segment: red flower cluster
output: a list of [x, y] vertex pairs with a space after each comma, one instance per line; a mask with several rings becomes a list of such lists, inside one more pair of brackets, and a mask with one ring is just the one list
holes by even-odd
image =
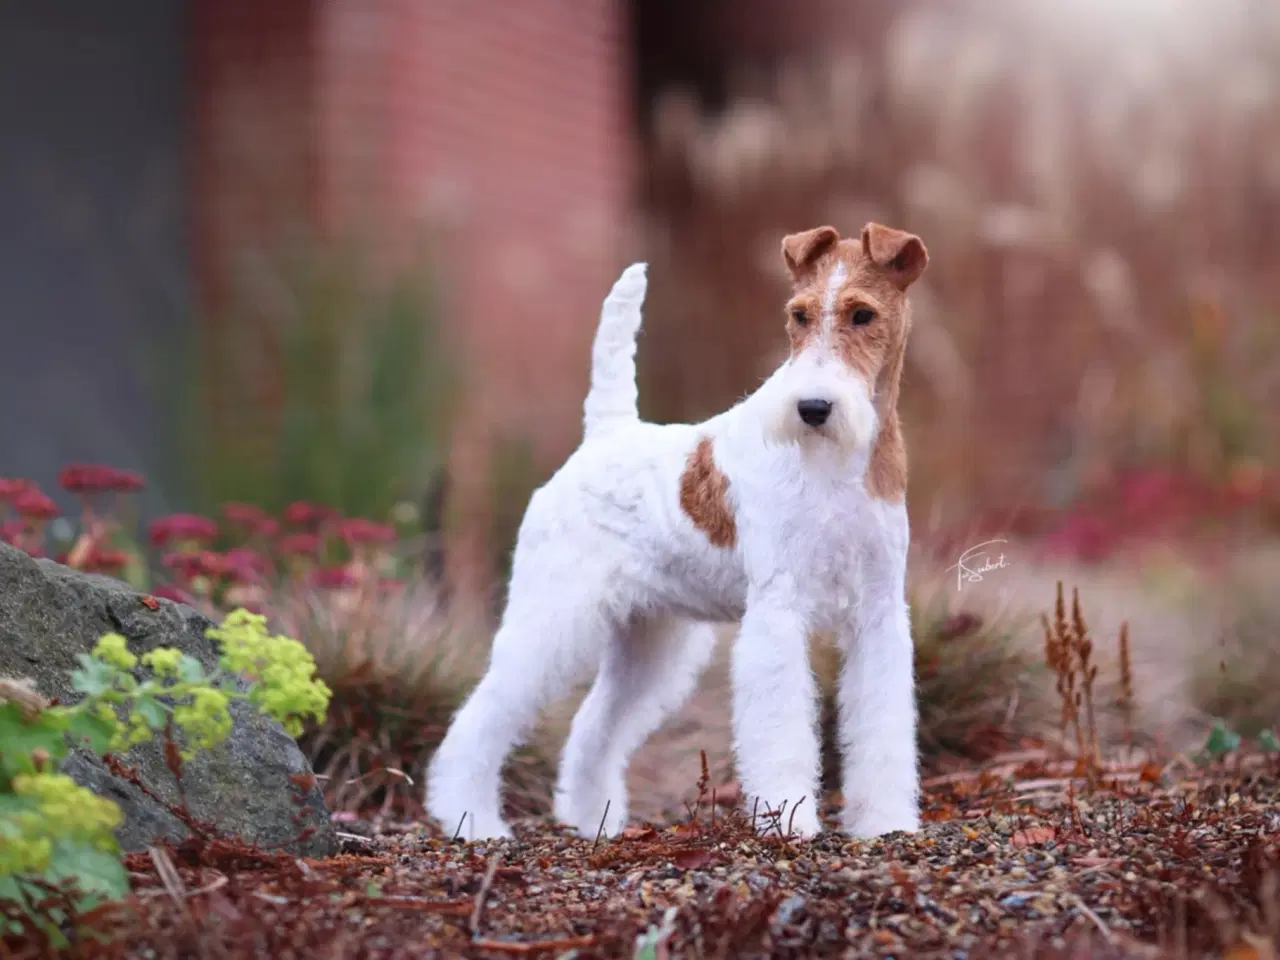
[[0, 502], [5, 502], [10, 500], [29, 486], [29, 481], [17, 478], [8, 478], [0, 477]]
[[77, 569], [89, 572], [118, 575], [128, 563], [129, 557], [126, 552], [109, 548], [103, 548], [91, 543], [88, 550], [80, 557], [74, 556], [76, 550], [60, 552], [55, 558], [58, 563], [73, 566]]
[[161, 564], [187, 582], [198, 577], [216, 578], [222, 576], [226, 568], [222, 556], [212, 551], [198, 550], [200, 551], [168, 553], [162, 557]]
[[318, 557], [321, 549], [321, 538], [315, 533], [293, 533], [281, 537], [276, 543], [276, 549], [282, 555], [288, 557]]
[[215, 539], [218, 533], [217, 524], [209, 518], [192, 514], [174, 514], [154, 520], [149, 527], [149, 538], [152, 544], [158, 547], [163, 547], [173, 542], [190, 541], [200, 543], [208, 543]]
[[247, 584], [260, 583], [271, 570], [270, 562], [266, 557], [254, 550], [242, 547], [229, 550], [222, 555], [224, 575], [233, 582]]
[[325, 505], [310, 502], [300, 501], [291, 504], [286, 507], [282, 515], [285, 523], [292, 527], [308, 530], [317, 530], [327, 522], [334, 520], [338, 517], [337, 511]]
[[51, 499], [33, 484], [28, 484], [8, 500], [16, 512], [21, 516], [29, 520], [47, 520], [59, 516], [59, 510]]
[[136, 472], [102, 465], [82, 464], [70, 464], [59, 473], [58, 482], [61, 488], [71, 493], [84, 496], [109, 492], [130, 493], [142, 490], [145, 484], [142, 475]]
[[[10, 544], [34, 556], [44, 556], [44, 539], [43, 528], [46, 521], [58, 516], [60, 512], [52, 500], [35, 484], [27, 480], [14, 478], [0, 478], [0, 541]], [[17, 514], [16, 518], [6, 518], [10, 512]]]
[[[287, 505], [278, 519], [251, 502], [228, 502], [219, 507], [219, 521], [199, 514], [175, 514], [154, 519], [146, 530], [150, 543], [161, 552], [159, 564], [170, 582], [155, 585], [154, 596], [195, 605], [259, 605], [278, 575], [295, 576], [315, 588], [338, 590], [369, 584], [380, 594], [404, 588], [401, 581], [378, 574], [371, 556], [395, 543], [398, 535], [394, 526], [359, 517], [347, 518], [323, 503], [300, 501]], [[83, 520], [77, 539], [58, 556], [60, 561], [81, 570], [120, 575], [134, 558], [130, 551], [115, 549], [111, 539], [119, 524], [106, 509], [99, 516], [88, 499], [101, 494], [128, 494], [144, 489], [145, 479], [136, 472], [98, 464], [72, 463], [58, 473], [58, 486], [83, 500]], [[52, 499], [29, 480], [0, 478], [0, 539], [39, 556], [44, 546], [44, 522], [60, 513]]]

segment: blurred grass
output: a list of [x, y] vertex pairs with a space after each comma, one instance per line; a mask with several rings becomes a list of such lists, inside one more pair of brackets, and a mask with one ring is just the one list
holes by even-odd
[[385, 518], [398, 501], [421, 502], [433, 473], [444, 466], [454, 402], [463, 380], [456, 355], [446, 344], [439, 297], [431, 271], [423, 266], [383, 276], [358, 247], [334, 243], [305, 245], [269, 263], [264, 259], [242, 273], [242, 283], [225, 309], [207, 319], [186, 360], [177, 409], [189, 484], [201, 509], [229, 500], [253, 502], [273, 512], [298, 499], [325, 503], [347, 515]]

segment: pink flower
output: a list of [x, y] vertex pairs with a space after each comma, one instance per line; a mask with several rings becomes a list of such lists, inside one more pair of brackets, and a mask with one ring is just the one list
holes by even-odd
[[26, 532], [26, 522], [20, 519], [16, 519], [0, 524], [0, 542], [4, 542], [12, 545]]
[[26, 489], [31, 484], [27, 480], [16, 478], [8, 478], [0, 477], [0, 501], [6, 501], [10, 500]]
[[322, 504], [300, 501], [291, 504], [284, 509], [283, 514], [284, 522], [289, 526], [306, 529], [313, 530], [329, 520], [336, 518], [337, 512], [331, 508]]
[[58, 483], [64, 490], [79, 495], [89, 495], [107, 492], [137, 492], [145, 486], [142, 475], [134, 471], [120, 469], [108, 466], [85, 464], [70, 464], [59, 473]]
[[318, 569], [312, 572], [309, 579], [312, 586], [323, 589], [340, 589], [353, 587], [358, 585], [359, 579], [345, 567], [331, 567]]
[[249, 584], [259, 583], [270, 570], [270, 562], [262, 554], [247, 548], [237, 548], [228, 551], [221, 557], [225, 574], [234, 583]]
[[396, 538], [396, 532], [393, 527], [361, 518], [351, 518], [341, 522], [338, 529], [339, 535], [351, 546], [360, 546], [383, 545], [393, 542]]
[[122, 570], [127, 564], [129, 559], [128, 554], [122, 551], [110, 549], [94, 549], [85, 562], [84, 570], [115, 574]]
[[188, 514], [175, 514], [155, 519], [149, 527], [149, 537], [151, 542], [158, 547], [163, 547], [174, 541], [193, 541], [204, 543], [211, 541], [217, 536], [218, 529], [214, 521], [203, 516]]
[[320, 539], [315, 533], [293, 533], [280, 538], [276, 543], [276, 548], [281, 555], [288, 556], [307, 556], [314, 557], [318, 556], [320, 549]]
[[33, 484], [29, 484], [12, 498], [11, 502], [15, 510], [23, 517], [35, 520], [45, 520], [53, 518], [59, 515], [59, 511], [53, 501]]
[[186, 581], [201, 577], [217, 578], [226, 573], [226, 566], [221, 556], [213, 551], [202, 550], [196, 552], [168, 553], [162, 559], [162, 565]]

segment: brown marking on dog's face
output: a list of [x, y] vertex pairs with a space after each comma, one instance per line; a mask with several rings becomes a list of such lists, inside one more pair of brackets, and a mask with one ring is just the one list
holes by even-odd
[[831, 226], [788, 236], [782, 243], [783, 259], [793, 279], [793, 295], [787, 304], [787, 328], [793, 356], [806, 348], [824, 346], [871, 386], [880, 426], [868, 466], [866, 485], [872, 496], [896, 502], [905, 496], [907, 468], [897, 409], [900, 380], [910, 323], [907, 291], [928, 266], [928, 253], [918, 236], [873, 223], [866, 225], [857, 240], [841, 238]]
[[725, 548], [733, 547], [736, 542], [736, 523], [728, 501], [729, 480], [714, 461], [712, 439], [704, 436], [690, 453], [680, 480], [680, 507], [698, 528], [706, 534], [712, 545]]

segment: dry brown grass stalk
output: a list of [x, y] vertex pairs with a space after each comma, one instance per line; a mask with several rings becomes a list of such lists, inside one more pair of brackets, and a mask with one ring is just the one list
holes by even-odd
[[1118, 648], [1120, 679], [1120, 692], [1116, 702], [1123, 721], [1125, 742], [1129, 750], [1133, 750], [1135, 735], [1134, 725], [1135, 697], [1131, 655], [1129, 641], [1129, 628], [1127, 621], [1121, 624], [1118, 643]]

